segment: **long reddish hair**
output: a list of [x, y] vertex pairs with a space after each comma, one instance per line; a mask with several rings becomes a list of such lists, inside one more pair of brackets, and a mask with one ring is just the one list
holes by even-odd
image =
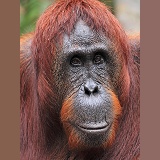
[[107, 159], [119, 159], [123, 157], [126, 159], [139, 155], [139, 114], [133, 114], [135, 111], [139, 113], [139, 109], [136, 105], [139, 100], [139, 77], [132, 76], [138, 72], [131, 57], [130, 48], [127, 36], [116, 19], [105, 5], [96, 0], [59, 0], [48, 8], [41, 16], [38, 21], [36, 27], [33, 37], [29, 40], [28, 44], [31, 44], [31, 49], [27, 48], [28, 50], [27, 54], [23, 52], [23, 46], [21, 49], [21, 151], [22, 155], [21, 159], [35, 159], [33, 160], [42, 159], [51, 159], [51, 157], [57, 159], [64, 159], [68, 153], [67, 146], [67, 141], [63, 136], [63, 130], [59, 129], [58, 115], [56, 110], [61, 107], [59, 103], [57, 103], [56, 94], [53, 87], [54, 77], [52, 71], [52, 67], [55, 57], [55, 53], [58, 48], [56, 48], [56, 44], [62, 45], [63, 35], [66, 34], [70, 35], [77, 21], [81, 19], [92, 29], [105, 35], [113, 42], [115, 51], [120, 55], [122, 63], [121, 77], [119, 79], [119, 98], [122, 105], [123, 115], [120, 121], [120, 125], [115, 142], [110, 149], [107, 149], [106, 155]]

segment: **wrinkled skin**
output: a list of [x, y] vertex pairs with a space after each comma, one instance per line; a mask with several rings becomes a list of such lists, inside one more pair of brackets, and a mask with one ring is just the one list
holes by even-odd
[[[77, 142], [68, 142], [72, 149], [75, 143], [77, 143], [76, 147], [81, 148], [103, 147], [110, 141], [113, 133], [112, 128], [114, 127], [115, 119], [119, 116], [121, 111], [121, 107], [118, 100], [118, 94], [116, 91], [116, 81], [118, 80], [121, 68], [117, 55], [114, 51], [111, 46], [111, 42], [105, 37], [101, 33], [97, 33], [89, 28], [83, 20], [79, 20], [76, 25], [70, 36], [66, 34], [63, 39], [63, 46], [61, 52], [57, 57], [54, 63], [53, 72], [55, 79], [55, 88], [57, 88], [58, 96], [57, 98], [61, 98], [62, 104], [61, 116], [61, 120], [63, 124], [69, 139], [76, 135], [75, 141], [77, 138]], [[65, 107], [65, 100], [72, 98], [72, 102]], [[114, 112], [114, 107], [117, 107], [119, 109], [118, 113]], [[66, 117], [63, 115], [68, 112], [72, 113]], [[117, 104], [114, 104], [114, 102], [116, 98]]]

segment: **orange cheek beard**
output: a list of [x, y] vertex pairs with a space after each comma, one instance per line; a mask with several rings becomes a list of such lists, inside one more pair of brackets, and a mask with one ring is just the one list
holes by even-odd
[[107, 140], [103, 143], [103, 148], [105, 148], [112, 145], [115, 139], [116, 133], [116, 131], [118, 127], [118, 120], [122, 113], [122, 108], [119, 101], [117, 97], [114, 93], [113, 91], [109, 90], [108, 91], [111, 96], [111, 100], [112, 99], [113, 104], [112, 108], [113, 106], [113, 112], [112, 110], [113, 114], [113, 120], [108, 136]]
[[79, 148], [79, 149], [84, 147], [84, 145], [82, 143], [81, 138], [76, 130], [76, 128], [72, 126], [69, 122], [70, 119], [74, 119], [74, 113], [73, 108], [72, 97], [64, 101], [64, 103], [63, 103], [60, 115], [61, 115], [61, 121], [63, 124], [64, 129], [68, 139], [68, 143], [69, 147], [71, 150], [74, 149]]
[[[76, 127], [71, 124], [70, 125], [70, 120], [74, 120], [75, 118], [74, 116], [73, 101], [72, 97], [66, 100], [65, 100], [62, 106], [61, 113], [60, 112], [61, 117], [61, 121], [63, 124], [64, 129], [67, 137], [68, 139], [68, 144], [70, 149], [72, 150], [76, 149], [79, 150], [83, 150], [89, 148], [89, 146], [87, 145], [85, 140], [87, 135], [85, 133], [81, 133], [81, 131], [78, 131]], [[122, 110], [120, 103], [116, 95], [110, 90], [108, 91], [111, 96], [111, 97], [113, 104], [112, 108], [113, 120], [112, 124], [110, 127], [109, 132], [105, 135], [104, 142], [100, 145], [96, 147], [106, 148], [112, 145], [114, 141], [116, 135], [116, 131], [118, 126], [118, 118], [120, 117]]]

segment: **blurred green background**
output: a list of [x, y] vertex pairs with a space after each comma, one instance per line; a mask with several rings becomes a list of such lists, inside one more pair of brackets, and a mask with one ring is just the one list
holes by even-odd
[[[105, 3], [110, 9], [112, 12], [117, 18], [123, 27], [126, 32], [132, 34], [141, 32], [140, 31], [140, 0], [99, 0]], [[54, 2], [54, 0], [20, 0], [20, 33], [21, 35], [25, 33], [33, 31], [35, 27], [36, 22], [38, 18], [50, 4]]]
[[[50, 4], [54, 2], [54, 0], [20, 0], [20, 33], [21, 35], [25, 33], [30, 32], [34, 30], [37, 19], [41, 14]], [[114, 10], [114, 4], [112, 0], [100, 0], [103, 2], [107, 5], [110, 6], [112, 11]]]

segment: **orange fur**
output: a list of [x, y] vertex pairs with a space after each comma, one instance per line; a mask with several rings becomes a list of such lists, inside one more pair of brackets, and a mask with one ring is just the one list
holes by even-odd
[[111, 96], [111, 98], [113, 102], [113, 107], [112, 105], [113, 111], [113, 115], [114, 119], [113, 117], [114, 120], [110, 129], [110, 133], [109, 133], [107, 141], [103, 144], [104, 148], [109, 147], [107, 146], [111, 146], [115, 139], [117, 127], [118, 127], [118, 120], [120, 117], [122, 113], [122, 108], [119, 101], [117, 97], [114, 93], [113, 91], [109, 90], [107, 90]]

